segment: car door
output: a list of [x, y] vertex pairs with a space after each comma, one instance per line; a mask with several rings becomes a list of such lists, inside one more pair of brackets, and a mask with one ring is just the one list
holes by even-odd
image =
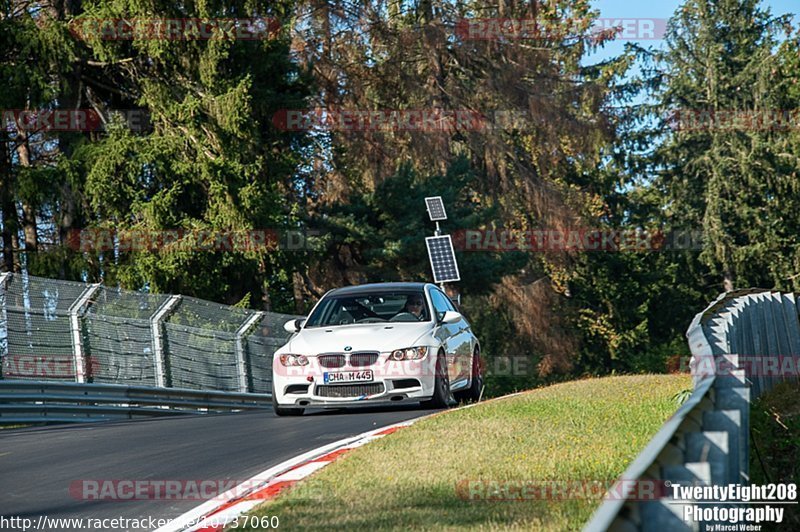
[[[470, 325], [462, 315], [459, 321], [453, 324], [453, 335], [450, 340], [450, 343], [454, 352], [457, 377], [453, 381], [454, 387], [466, 385], [470, 378], [471, 369], [472, 343], [472, 335]], [[451, 300], [443, 293], [448, 310], [460, 313]]]
[[458, 332], [457, 324], [446, 324], [441, 321], [445, 313], [449, 310], [448, 305], [448, 300], [440, 290], [431, 287], [429, 294], [433, 308], [433, 318], [437, 324], [434, 336], [442, 342], [446, 354], [448, 374], [451, 384], [458, 379], [457, 356], [455, 348], [454, 338]]

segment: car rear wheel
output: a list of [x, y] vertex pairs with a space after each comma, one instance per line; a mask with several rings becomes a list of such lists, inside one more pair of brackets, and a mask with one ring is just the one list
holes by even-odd
[[274, 392], [272, 394], [272, 401], [274, 412], [279, 416], [298, 416], [303, 414], [304, 410], [303, 408], [292, 408], [282, 407], [278, 405], [276, 396]]
[[480, 398], [484, 384], [483, 367], [480, 356], [480, 351], [476, 346], [472, 359], [472, 376], [470, 386], [466, 389], [455, 393], [456, 399], [460, 401], [471, 402], [477, 402]]
[[450, 388], [449, 376], [447, 370], [446, 356], [443, 352], [439, 352], [437, 356], [435, 372], [434, 388], [434, 392], [430, 400], [424, 401], [421, 403], [423, 407], [430, 408], [447, 408], [453, 401], [453, 397]]

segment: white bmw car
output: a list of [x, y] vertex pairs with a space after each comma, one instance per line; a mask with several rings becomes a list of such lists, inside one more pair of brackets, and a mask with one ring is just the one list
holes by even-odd
[[427, 283], [382, 283], [340, 288], [327, 292], [315, 306], [307, 318], [287, 322], [285, 328], [294, 335], [276, 352], [273, 361], [273, 405], [277, 415], [301, 415], [306, 407], [335, 407], [410, 402], [421, 402], [432, 407], [446, 407], [456, 399], [479, 400], [483, 385], [479, 343], [468, 322], [456, 309], [453, 303], [437, 286]]

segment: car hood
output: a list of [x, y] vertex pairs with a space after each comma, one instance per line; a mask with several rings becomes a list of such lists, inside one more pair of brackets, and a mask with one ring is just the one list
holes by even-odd
[[309, 355], [330, 352], [344, 352], [346, 347], [350, 347], [349, 351], [370, 351], [387, 352], [399, 348], [415, 346], [417, 341], [434, 327], [431, 321], [421, 323], [386, 323], [340, 326], [303, 329], [288, 342], [281, 352]]

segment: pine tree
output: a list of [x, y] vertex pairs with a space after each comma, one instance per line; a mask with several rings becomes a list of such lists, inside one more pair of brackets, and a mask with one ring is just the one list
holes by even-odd
[[656, 95], [662, 119], [664, 141], [655, 152], [652, 163], [658, 175], [654, 184], [667, 198], [664, 209], [671, 223], [689, 229], [703, 228], [706, 240], [701, 259], [721, 281], [726, 291], [736, 287], [780, 284], [779, 279], [787, 277], [786, 262], [779, 258], [797, 244], [788, 243], [781, 227], [785, 210], [779, 208], [796, 180], [787, 171], [787, 166], [797, 168], [797, 159], [789, 161], [782, 155], [786, 132], [749, 119], [781, 112], [785, 83], [798, 75], [782, 69], [775, 49], [784, 18], [773, 19], [757, 0], [688, 0], [670, 22], [667, 40], [668, 48], [661, 58], [663, 70], [660, 89]]

